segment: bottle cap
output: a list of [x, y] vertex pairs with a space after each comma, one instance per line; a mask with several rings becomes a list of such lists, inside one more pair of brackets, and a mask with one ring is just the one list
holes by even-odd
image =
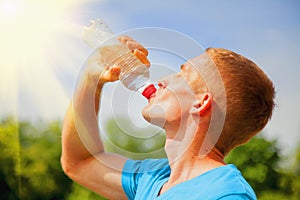
[[155, 88], [154, 84], [151, 84], [147, 86], [142, 93], [142, 94], [145, 98], [150, 99], [152, 95], [152, 94], [156, 92], [156, 88]]

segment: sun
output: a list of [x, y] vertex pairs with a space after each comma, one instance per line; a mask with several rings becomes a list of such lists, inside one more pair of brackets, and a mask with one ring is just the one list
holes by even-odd
[[18, 5], [16, 1], [3, 0], [1, 3], [0, 8], [2, 17], [6, 18], [8, 20], [13, 18], [17, 16], [18, 10]]
[[41, 102], [35, 104], [36, 109], [48, 111], [51, 110], [43, 105], [50, 98], [48, 94], [56, 92], [56, 96], [64, 96], [57, 92], [63, 93], [63, 87], [58, 80], [55, 67], [60, 66], [62, 67], [69, 66], [70, 58], [66, 58], [66, 52], [77, 51], [77, 48], [69, 44], [68, 36], [75, 31], [70, 28], [73, 24], [67, 22], [65, 19], [72, 16], [66, 16], [70, 10], [74, 2], [81, 3], [87, 0], [80, 0], [68, 1], [60, 0], [0, 0], [0, 72], [0, 103], [9, 113], [13, 112], [16, 116], [20, 110], [20, 93], [26, 93], [30, 94], [30, 98], [36, 102]]
[[[1, 29], [0, 34], [0, 54], [5, 55], [5, 59], [8, 61], [16, 60], [16, 54], [19, 61], [40, 59], [46, 47], [56, 35], [61, 34], [65, 31], [70, 31], [66, 29], [64, 18], [65, 18], [67, 7], [74, 1], [54, 0], [0, 0], [0, 25]], [[73, 2], [82, 2], [86, 0], [76, 0]]]

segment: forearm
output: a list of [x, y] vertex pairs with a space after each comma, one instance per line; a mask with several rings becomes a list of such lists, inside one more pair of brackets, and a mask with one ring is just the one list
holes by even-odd
[[[100, 194], [110, 199], [127, 199], [123, 190], [121, 180], [123, 168], [127, 158], [122, 156], [110, 153], [104, 153], [104, 149], [100, 137], [98, 126], [98, 121], [97, 117], [100, 103], [99, 104], [102, 88], [105, 82], [112, 82], [118, 80], [120, 72], [120, 66], [114, 65], [103, 65], [103, 54], [99, 54], [99, 52], [95, 52], [87, 61], [83, 78], [77, 85], [72, 101], [69, 107], [63, 124], [62, 139], [62, 152], [61, 163], [64, 171], [70, 178]], [[143, 62], [149, 62], [147, 59], [147, 50], [142, 46], [127, 36], [120, 41], [127, 45], [132, 52]], [[100, 79], [101, 83], [97, 83]]]
[[[62, 139], [62, 164], [65, 169], [73, 166], [84, 160], [102, 152], [103, 152], [103, 145], [100, 139], [98, 127], [98, 121], [97, 117], [99, 108], [99, 99], [101, 95], [102, 88], [105, 82], [112, 82], [118, 80], [120, 72], [120, 66], [109, 63], [112, 65], [105, 65], [105, 52], [96, 51], [91, 55], [90, 55], [86, 63], [82, 78], [77, 85], [72, 101], [69, 107], [63, 124]], [[147, 58], [148, 52], [144, 47], [129, 37], [123, 37], [119, 40], [128, 46], [129, 49], [148, 67], [150, 64]], [[109, 51], [113, 49], [107, 48], [105, 49]]]
[[62, 136], [62, 161], [63, 167], [71, 167], [77, 164], [81, 161], [86, 159], [98, 153], [103, 152], [103, 146], [101, 140], [99, 136], [98, 123], [97, 114], [98, 116], [99, 100], [103, 84], [97, 84], [97, 81], [86, 77], [77, 85], [72, 101], [69, 106], [65, 118], [63, 125]]

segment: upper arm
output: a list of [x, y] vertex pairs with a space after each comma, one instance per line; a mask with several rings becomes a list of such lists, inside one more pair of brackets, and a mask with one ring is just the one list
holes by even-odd
[[70, 178], [82, 185], [107, 198], [112, 199], [127, 199], [122, 187], [122, 170], [127, 158], [122, 156], [110, 153], [100, 153], [80, 162], [74, 166], [66, 172]]

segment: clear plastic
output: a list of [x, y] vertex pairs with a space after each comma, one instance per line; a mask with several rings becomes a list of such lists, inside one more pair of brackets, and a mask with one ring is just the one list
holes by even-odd
[[145, 97], [149, 99], [156, 90], [154, 86], [151, 82], [149, 76], [149, 71], [147, 67], [129, 50], [127, 46], [123, 44], [115, 37], [113, 37], [113, 33], [107, 25], [102, 19], [91, 20], [91, 25], [85, 28], [84, 37], [85, 42], [92, 48], [97, 48], [101, 56], [101, 64], [105, 66], [111, 66], [116, 65], [121, 68], [119, 79], [123, 84], [127, 88], [134, 91], [140, 91]]

